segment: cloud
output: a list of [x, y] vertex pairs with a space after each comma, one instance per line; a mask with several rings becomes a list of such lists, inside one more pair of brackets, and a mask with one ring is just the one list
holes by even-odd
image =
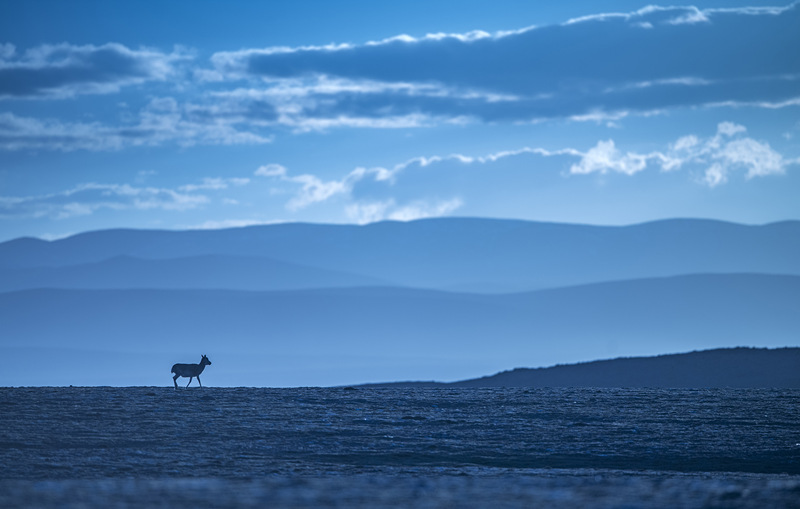
[[[438, 187], [442, 182], [442, 170], [440, 166], [488, 164], [522, 155], [532, 155], [544, 157], [577, 156], [580, 152], [570, 149], [551, 151], [540, 148], [525, 147], [517, 150], [500, 152], [482, 156], [466, 156], [459, 154], [444, 156], [416, 157], [390, 167], [357, 167], [338, 179], [324, 179], [312, 174], [292, 175], [284, 165], [273, 163], [259, 167], [253, 174], [278, 182], [290, 184], [290, 191], [273, 190], [272, 194], [291, 194], [285, 206], [288, 211], [295, 212], [336, 198], [343, 204], [346, 217], [352, 221], [362, 224], [386, 219], [404, 221], [428, 217], [437, 217], [447, 215], [462, 207], [465, 202], [458, 189], [447, 188], [438, 196], [405, 189], [403, 184], [418, 180], [417, 175], [431, 168], [425, 175], [425, 187]], [[505, 182], [499, 175], [496, 181]]]
[[201, 195], [183, 193], [170, 189], [151, 187], [137, 187], [126, 184], [85, 183], [64, 191], [50, 194], [21, 197], [0, 196], [0, 218], [23, 217], [61, 219], [90, 214], [102, 209], [121, 210], [131, 209], [144, 210], [160, 209], [181, 211], [196, 208], [209, 202], [208, 197]]
[[25, 217], [59, 219], [92, 214], [102, 209], [113, 210], [150, 210], [183, 211], [197, 208], [212, 202], [206, 194], [198, 194], [197, 191], [224, 191], [233, 186], [240, 187], [250, 184], [249, 178], [203, 178], [200, 183], [183, 185], [174, 189], [149, 186], [137, 186], [125, 184], [84, 183], [63, 191], [48, 194], [18, 197], [10, 196], [0, 196], [0, 218], [20, 218]]
[[[56, 44], [19, 50], [11, 44], [0, 44], [0, 97], [2, 104], [17, 105], [12, 99], [49, 99], [114, 92], [134, 85], [149, 93], [157, 82], [175, 82], [178, 99], [151, 94], [145, 107], [121, 116], [121, 121], [31, 117], [24, 109], [0, 113], [0, 150], [107, 151], [139, 146], [264, 144], [280, 131], [302, 132], [338, 129], [404, 129], [482, 123], [524, 123], [559, 118], [618, 126], [629, 115], [662, 114], [681, 107], [742, 107], [775, 109], [800, 106], [800, 60], [791, 57], [800, 45], [800, 3], [785, 7], [714, 9], [651, 6], [629, 13], [603, 13], [570, 20], [562, 24], [495, 32], [435, 33], [419, 36], [405, 34], [359, 44], [347, 42], [318, 46], [253, 48], [215, 53], [202, 65], [186, 50], [133, 49], [118, 43], [99, 45]], [[188, 72], [195, 78], [190, 84], [185, 80]], [[637, 168], [631, 160], [626, 168]]]
[[22, 54], [18, 54], [15, 47], [9, 44], [0, 45], [0, 98], [70, 97], [79, 94], [91, 94], [115, 92], [122, 87], [153, 81], [163, 81], [172, 77], [176, 71], [175, 66], [177, 62], [189, 59], [187, 54], [179, 50], [169, 53], [143, 48], [135, 50], [118, 43], [109, 43], [101, 46], [89, 45], [78, 46], [64, 43], [55, 45], [43, 45], [29, 49]]
[[257, 176], [272, 177], [285, 177], [287, 174], [287, 170], [283, 165], [271, 163], [260, 167], [253, 173]]
[[693, 134], [682, 136], [662, 149], [645, 153], [621, 149], [613, 139], [601, 140], [586, 150], [570, 147], [554, 150], [537, 147], [526, 147], [478, 156], [458, 154], [414, 158], [393, 166], [357, 169], [347, 178], [352, 183], [348, 192], [350, 203], [346, 210], [348, 217], [357, 222], [365, 222], [402, 215], [398, 210], [401, 205], [415, 202], [432, 204], [449, 202], [440, 197], [457, 196], [459, 207], [467, 202], [473, 211], [482, 201], [489, 204], [487, 210], [496, 211], [498, 203], [490, 197], [503, 196], [506, 201], [525, 200], [542, 189], [567, 185], [564, 177], [580, 178], [588, 175], [619, 174], [632, 178], [644, 172], [668, 173], [684, 170], [687, 175], [687, 183], [714, 187], [727, 183], [737, 172], [746, 180], [784, 174], [792, 165], [800, 165], [800, 158], [786, 158], [767, 143], [748, 136], [744, 126], [730, 122], [721, 122], [713, 135], [704, 137]]
[[382, 201], [359, 203], [354, 203], [347, 206], [345, 210], [347, 217], [352, 221], [359, 224], [366, 224], [383, 220], [410, 221], [426, 218], [446, 216], [463, 206], [463, 201], [459, 198], [429, 202], [422, 200], [418, 200], [399, 206], [394, 199]]
[[745, 179], [784, 174], [788, 166], [800, 163], [799, 159], [786, 159], [766, 142], [743, 136], [747, 131], [744, 126], [729, 122], [718, 123], [717, 133], [712, 137], [703, 140], [693, 135], [680, 138], [671, 148], [671, 157], [677, 162], [675, 167], [691, 164], [708, 167], [704, 171], [702, 181], [713, 187], [727, 182], [730, 173], [737, 170], [745, 170]]
[[178, 190], [184, 192], [193, 192], [199, 190], [222, 190], [227, 189], [232, 186], [243, 186], [250, 183], [250, 178], [207, 178], [209, 177], [203, 179], [200, 184], [189, 184], [178, 187]]
[[667, 150], [641, 154], [630, 152], [623, 154], [616, 148], [613, 140], [602, 141], [585, 153], [581, 154], [581, 160], [570, 167], [570, 173], [575, 174], [604, 173], [615, 172], [630, 175], [646, 169], [650, 163], [657, 165], [664, 171], [672, 171], [687, 166], [703, 168], [701, 181], [712, 187], [726, 183], [731, 172], [738, 170], [745, 170], [745, 179], [784, 174], [788, 166], [798, 164], [798, 159], [786, 159], [766, 142], [760, 141], [744, 136], [747, 130], [744, 126], [729, 122], [720, 122], [714, 136], [702, 139], [695, 135], [684, 136], [675, 141]]
[[281, 165], [272, 163], [260, 167], [255, 171], [255, 175], [276, 179], [280, 181], [298, 185], [299, 187], [286, 206], [288, 210], [295, 211], [305, 208], [312, 204], [326, 201], [335, 196], [349, 193], [354, 182], [363, 178], [364, 170], [356, 169], [340, 180], [325, 181], [314, 175], [304, 174], [293, 176], [288, 174], [287, 169]]
[[96, 122], [66, 122], [56, 119], [40, 119], [18, 116], [12, 113], [0, 113], [0, 150], [12, 151], [21, 150], [73, 151], [77, 150], [98, 151], [108, 151], [139, 146], [153, 146], [175, 143], [181, 146], [206, 145], [264, 144], [272, 142], [272, 137], [241, 128], [242, 119], [235, 117], [210, 117], [191, 105], [180, 105], [173, 98], [158, 98], [151, 101], [132, 122], [117, 126]]
[[[251, 125], [284, 129], [288, 128], [295, 132], [320, 131], [343, 127], [356, 128], [387, 129], [427, 127], [445, 123], [460, 123], [466, 120], [462, 117], [454, 117], [447, 107], [441, 111], [423, 111], [413, 103], [423, 97], [435, 101], [447, 94], [438, 87], [343, 80], [332, 80], [325, 77], [314, 77], [300, 80], [281, 80], [265, 88], [238, 88], [226, 91], [209, 92], [204, 102], [214, 105], [213, 109], [205, 107], [209, 117], [224, 116], [238, 118]], [[474, 100], [475, 94], [464, 92], [464, 100]], [[352, 106], [345, 111], [339, 107], [346, 102]], [[493, 96], [485, 100], [498, 101], [504, 99]], [[198, 112], [204, 107], [197, 106]]]
[[767, 143], [747, 136], [747, 128], [731, 122], [720, 122], [714, 136], [702, 137], [692, 134], [683, 136], [660, 150], [644, 153], [621, 150], [613, 139], [601, 140], [587, 150], [570, 147], [554, 150], [537, 147], [525, 147], [477, 156], [458, 154], [417, 157], [386, 167], [357, 167], [339, 178], [325, 179], [313, 174], [292, 175], [285, 166], [273, 163], [259, 167], [254, 174], [289, 186], [272, 195], [289, 193], [285, 208], [292, 212], [335, 199], [343, 206], [346, 217], [356, 223], [367, 223], [385, 219], [406, 220], [447, 215], [469, 203], [471, 208], [481, 201], [490, 203], [492, 210], [497, 208], [492, 196], [503, 196], [505, 200], [526, 199], [534, 189], [563, 185], [564, 177], [598, 174], [621, 174], [632, 178], [648, 170], [662, 173], [686, 170], [689, 176], [688, 181], [714, 187], [726, 183], [733, 173], [742, 172], [745, 180], [784, 174], [789, 166], [800, 164], [800, 158], [786, 158]]
[[291, 175], [284, 166], [274, 163], [262, 166], [255, 171], [255, 175], [274, 179], [295, 185], [294, 194], [286, 204], [287, 210], [295, 212], [317, 203], [323, 203], [335, 197], [342, 197], [347, 203], [344, 211], [347, 218], [356, 223], [363, 224], [387, 219], [403, 221], [446, 215], [463, 206], [463, 202], [459, 197], [445, 200], [435, 200], [417, 199], [400, 204], [393, 198], [385, 200], [360, 200], [352, 194], [354, 186], [370, 178], [377, 182], [391, 181], [393, 174], [412, 164], [426, 165], [441, 159], [416, 158], [396, 166], [391, 170], [380, 168], [365, 169], [360, 167], [351, 171], [339, 180], [324, 180], [312, 174]]
[[623, 154], [616, 148], [613, 140], [599, 142], [585, 154], [581, 158], [580, 162], [571, 166], [570, 172], [576, 174], [587, 174], [595, 172], [605, 173], [611, 171], [632, 175], [644, 169], [647, 165], [648, 156], [632, 153], [630, 152]]
[[[581, 118], [600, 115], [623, 116], [632, 112], [649, 112], [677, 107], [741, 104], [764, 107], [796, 104], [800, 75], [800, 61], [792, 56], [800, 45], [800, 6], [794, 4], [779, 8], [698, 9], [694, 7], [647, 7], [631, 13], [602, 14], [571, 20], [563, 24], [493, 33], [478, 31], [465, 34], [429, 34], [420, 38], [405, 35], [359, 44], [267, 48], [215, 53], [211, 58], [213, 69], [205, 74], [224, 81], [254, 80], [261, 86], [226, 92], [229, 99], [259, 101], [272, 105], [285, 123], [314, 128], [345, 126], [404, 126], [427, 125], [457, 118], [466, 121], [522, 121], [549, 118]], [[379, 124], [378, 119], [394, 119], [387, 124]], [[412, 117], [415, 122], [397, 122]]]
[[264, 225], [281, 224], [288, 221], [276, 220], [242, 219], [225, 219], [223, 220], [211, 220], [195, 225], [186, 226], [185, 229], [197, 229], [202, 230], [217, 229], [240, 228], [249, 226]]

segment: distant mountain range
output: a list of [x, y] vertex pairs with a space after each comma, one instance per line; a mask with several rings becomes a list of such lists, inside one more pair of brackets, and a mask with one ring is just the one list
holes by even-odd
[[368, 384], [364, 387], [470, 388], [517, 387], [651, 388], [787, 388], [800, 389], [800, 348], [761, 349], [757, 348], [727, 348], [648, 357], [621, 358], [533, 369], [529, 368], [519, 368], [489, 376], [449, 383], [433, 382], [398, 382], [379, 384]]
[[338, 287], [386, 286], [391, 283], [379, 279], [341, 271], [308, 267], [264, 257], [221, 255], [210, 255], [165, 259], [146, 259], [121, 255], [97, 262], [78, 265], [25, 267], [0, 269], [0, 292], [39, 288], [94, 289], [196, 289], [281, 290]]
[[[384, 222], [365, 225], [280, 224], [221, 230], [166, 231], [114, 230], [90, 232], [51, 242], [26, 238], [0, 243], [0, 269], [40, 268], [17, 276], [14, 289], [45, 287], [75, 288], [77, 274], [84, 288], [138, 288], [137, 277], [109, 276], [109, 265], [118, 264], [120, 273], [136, 261], [124, 257], [146, 260], [173, 260], [177, 263], [151, 264], [145, 270], [150, 281], [172, 281], [170, 288], [197, 288], [189, 273], [219, 272], [212, 288], [272, 290], [283, 289], [287, 278], [265, 277], [243, 289], [241, 280], [251, 278], [259, 262], [267, 271], [281, 261], [290, 265], [299, 287], [306, 287], [307, 282], [320, 277], [320, 286], [361, 286], [365, 279], [389, 285], [459, 291], [502, 293], [628, 279], [637, 279], [701, 273], [754, 273], [800, 275], [800, 221], [790, 221], [759, 226], [748, 226], [709, 220], [675, 219], [622, 227], [608, 227], [487, 219], [451, 218], [401, 222]], [[187, 265], [183, 272], [189, 279], [179, 279], [174, 273], [176, 264]], [[319, 270], [334, 271], [338, 278], [323, 278]], [[248, 258], [236, 271], [239, 257]], [[141, 263], [135, 275], [143, 274]]]
[[[735, 346], [797, 346], [800, 329], [800, 222], [792, 221], [755, 227], [705, 220], [671, 220], [624, 227], [603, 227], [500, 220], [454, 218], [355, 225], [284, 224], [209, 231], [110, 230], [86, 233], [51, 242], [26, 238], [0, 244], [0, 384], [161, 384], [163, 363], [190, 362], [204, 352], [215, 362], [208, 372], [210, 385], [339, 385], [402, 379], [457, 380], [518, 365], [541, 366], [621, 356], [644, 355]], [[57, 352], [61, 362], [44, 365], [41, 359]], [[137, 367], [115, 369], [129, 358]]]

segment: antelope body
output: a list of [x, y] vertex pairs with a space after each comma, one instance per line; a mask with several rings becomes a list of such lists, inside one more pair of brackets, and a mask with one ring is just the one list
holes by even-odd
[[193, 378], [196, 377], [198, 380], [198, 384], [202, 387], [199, 376], [207, 365], [211, 365], [211, 361], [203, 354], [199, 364], [183, 364], [179, 363], [172, 366], [171, 373], [174, 373], [173, 381], [176, 389], [178, 388], [177, 381], [178, 377], [188, 377], [190, 380], [186, 387], [190, 385]]

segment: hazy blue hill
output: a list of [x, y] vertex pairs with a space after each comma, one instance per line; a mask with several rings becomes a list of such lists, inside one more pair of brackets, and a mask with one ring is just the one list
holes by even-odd
[[791, 221], [761, 226], [748, 226], [709, 220], [677, 219], [624, 227], [607, 227], [486, 219], [450, 218], [402, 222], [384, 222], [361, 226], [349, 225], [283, 224], [211, 231], [156, 231], [112, 230], [86, 233], [52, 242], [21, 239], [0, 244], [0, 267], [11, 268], [94, 263], [118, 256], [158, 259], [213, 255], [264, 257], [322, 269], [341, 271], [409, 286], [470, 291], [518, 291], [606, 281], [667, 276], [691, 273], [742, 273], [800, 274], [800, 221]]
[[8, 269], [0, 269], [0, 291], [11, 291], [38, 288], [112, 289], [137, 288], [170, 289], [198, 289], [275, 290], [334, 287], [387, 285], [387, 282], [359, 275], [298, 265], [262, 257], [250, 257], [219, 255], [206, 255], [183, 258], [165, 259], [143, 259], [126, 256], [118, 256], [94, 263], [56, 267], [39, 267]]
[[[700, 337], [697, 333], [715, 335], [725, 330], [731, 340], [747, 339], [736, 331], [741, 325], [750, 335], [759, 333], [747, 325], [768, 316], [777, 321], [772, 324], [789, 331], [800, 322], [792, 317], [800, 308], [800, 277], [751, 274], [696, 274], [664, 278], [602, 283], [496, 296], [495, 303], [527, 310], [531, 313], [535, 313], [540, 325], [548, 324], [548, 329], [557, 335], [559, 330], [569, 330], [597, 337], [606, 337], [619, 333], [639, 334], [641, 338], [676, 337], [686, 334]], [[770, 301], [770, 310], [762, 305]], [[789, 345], [798, 341], [796, 335]]]
[[[305, 376], [309, 384], [328, 385], [410, 378], [452, 380], [500, 370], [515, 365], [545, 366], [570, 361], [731, 346], [795, 346], [800, 325], [800, 276], [735, 275], [698, 275], [600, 284], [509, 295], [485, 295], [398, 288], [344, 288], [265, 292], [194, 290], [30, 290], [0, 294], [0, 333], [5, 347], [60, 348], [138, 353], [183, 352], [251, 356], [243, 363], [262, 362], [261, 373], [281, 369], [284, 356], [292, 356], [297, 377]], [[217, 373], [230, 368], [225, 384], [236, 385], [236, 368], [215, 364]], [[28, 369], [18, 363], [12, 369]]]

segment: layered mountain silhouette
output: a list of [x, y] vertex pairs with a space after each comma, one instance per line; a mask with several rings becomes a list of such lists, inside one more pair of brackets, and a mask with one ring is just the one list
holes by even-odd
[[121, 255], [97, 262], [56, 267], [47, 266], [0, 269], [0, 292], [37, 288], [105, 289], [113, 288], [184, 289], [285, 290], [336, 287], [374, 286], [387, 286], [389, 282], [366, 276], [334, 270], [314, 268], [268, 258], [225, 255], [209, 255], [164, 259], [145, 259]]
[[[341, 385], [397, 379], [460, 380], [517, 365], [542, 366], [615, 357], [646, 355], [736, 346], [775, 347], [797, 345], [800, 326], [800, 221], [751, 226], [704, 220], [671, 220], [624, 227], [604, 227], [497, 220], [455, 218], [360, 225], [284, 224], [209, 231], [111, 230], [85, 233], [57, 241], [20, 239], [0, 244], [0, 354], [7, 361], [0, 378], [2, 384], [115, 384], [114, 372], [128, 373], [130, 384], [159, 384], [162, 376], [157, 363], [195, 362], [200, 352], [214, 357], [212, 385]], [[54, 353], [63, 361], [42, 372], [36, 359]], [[126, 358], [136, 359], [136, 367], [115, 368]]]
[[[476, 292], [512, 292], [625, 279], [636, 279], [698, 273], [759, 273], [800, 275], [800, 221], [748, 226], [709, 220], [669, 220], [624, 227], [608, 227], [487, 219], [450, 218], [402, 222], [384, 222], [365, 225], [280, 224], [221, 230], [170, 231], [114, 230], [91, 232], [51, 242], [27, 238], [0, 243], [0, 269], [18, 269], [26, 267], [60, 267], [101, 263], [120, 256], [157, 260], [219, 255], [242, 257], [262, 257], [303, 267], [349, 273], [402, 286]], [[168, 277], [173, 267], [167, 266], [161, 272], [154, 264], [152, 274]], [[104, 282], [108, 275], [98, 266], [96, 277]], [[93, 277], [89, 266], [83, 277]], [[127, 288], [106, 283], [106, 288]], [[54, 278], [60, 277], [57, 270], [51, 273]], [[234, 282], [239, 275], [229, 273]], [[259, 289], [274, 289], [267, 284]], [[236, 288], [235, 282], [224, 288]]]

